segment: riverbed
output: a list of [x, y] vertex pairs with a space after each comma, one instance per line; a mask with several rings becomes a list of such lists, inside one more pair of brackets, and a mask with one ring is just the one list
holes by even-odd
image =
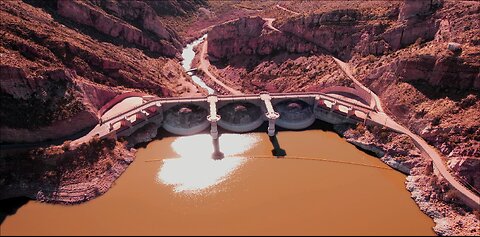
[[[403, 235], [433, 235], [433, 221], [421, 212], [405, 188], [405, 175], [393, 170], [376, 158], [359, 150], [334, 133], [317, 128], [304, 131], [280, 131], [275, 139], [271, 139], [263, 132], [240, 134], [222, 133], [216, 147], [208, 133], [182, 137], [166, 136], [149, 143], [145, 148], [138, 148], [136, 159], [105, 195], [81, 205], [65, 206], [31, 202], [20, 208], [16, 214], [8, 217], [1, 227], [2, 235], [223, 235]], [[224, 159], [214, 160], [211, 155], [216, 152], [224, 153]], [[273, 153], [278, 154], [278, 150], [283, 150], [283, 157], [274, 157]]]
[[206, 83], [199, 77], [193, 72], [191, 72], [192, 68], [192, 63], [195, 56], [195, 50], [194, 52], [195, 47], [196, 47], [206, 39], [207, 35], [208, 34], [204, 34], [203, 36], [190, 43], [186, 45], [182, 52], [182, 66], [187, 73], [189, 75], [190, 75], [194, 83], [198, 85], [198, 86], [207, 90], [208, 94], [214, 94], [215, 90], [206, 85]]

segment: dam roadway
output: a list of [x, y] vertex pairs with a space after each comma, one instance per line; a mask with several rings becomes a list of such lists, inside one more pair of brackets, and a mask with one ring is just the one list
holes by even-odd
[[[260, 118], [266, 121], [271, 120], [270, 136], [274, 136], [274, 124], [277, 119], [282, 119], [281, 113], [287, 113], [287, 111], [275, 111], [274, 106], [283, 102], [290, 102], [291, 110], [308, 111], [305, 116], [313, 116], [315, 112], [317, 118], [335, 124], [374, 121], [382, 121], [379, 117], [374, 115], [375, 111], [368, 105], [358, 102], [354, 102], [339, 95], [335, 95], [320, 93], [262, 93], [257, 95], [213, 95], [202, 97], [164, 98], [144, 98], [142, 104], [108, 117], [102, 117], [100, 123], [85, 136], [73, 141], [71, 145], [77, 145], [88, 141], [95, 136], [103, 137], [112, 135], [119, 136], [127, 136], [149, 123], [155, 123], [164, 127], [168, 119], [163, 120], [170, 115], [178, 115], [180, 119], [184, 115], [205, 113], [213, 121], [208, 121], [207, 116], [200, 119], [187, 119], [185, 126], [176, 128], [171, 127], [165, 128], [174, 134], [183, 135], [194, 134], [204, 130], [212, 123], [216, 123], [222, 116], [218, 114], [217, 108], [226, 108], [230, 105], [237, 105], [237, 109], [244, 110], [247, 115], [252, 106], [259, 108], [263, 111], [263, 115], [250, 114], [251, 120], [255, 121]], [[247, 132], [255, 129], [262, 124], [254, 128], [240, 130], [233, 128], [235, 121], [228, 124], [224, 123], [219, 126], [234, 132]], [[283, 127], [289, 129], [301, 129], [310, 126], [311, 124], [298, 125], [292, 128], [284, 123]], [[298, 120], [294, 121], [284, 121], [292, 125], [303, 122]], [[198, 126], [208, 124], [199, 131]], [[119, 104], [125, 97], [121, 96], [118, 102]], [[245, 125], [239, 122], [239, 126]], [[325, 116], [320, 115], [323, 111]], [[258, 119], [252, 116], [259, 116]]]

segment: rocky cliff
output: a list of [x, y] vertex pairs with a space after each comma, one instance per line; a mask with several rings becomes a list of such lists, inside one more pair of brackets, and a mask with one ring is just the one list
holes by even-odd
[[[356, 65], [357, 76], [375, 92], [379, 95], [386, 106], [388, 112], [400, 122], [435, 146], [446, 158], [447, 162], [454, 173], [458, 174], [476, 190], [480, 190], [480, 176], [478, 172], [480, 165], [478, 161], [480, 157], [480, 123], [477, 119], [480, 115], [480, 43], [480, 22], [476, 19], [480, 18], [480, 4], [476, 2], [455, 2], [447, 1], [433, 14], [428, 16], [439, 23], [439, 28], [431, 41], [427, 42], [418, 41], [414, 44], [404, 49], [399, 50], [392, 54], [381, 57], [361, 58], [354, 58], [351, 63]], [[424, 19], [424, 15], [408, 18], [411, 21]], [[449, 47], [455, 42], [458, 48]]]
[[[209, 55], [217, 61], [213, 70], [227, 83], [241, 84], [244, 91], [295, 91], [320, 90], [326, 86], [344, 84], [348, 82], [330, 61], [330, 55], [348, 62], [352, 68], [354, 76], [380, 96], [387, 113], [415, 133], [419, 135], [442, 153], [450, 170], [454, 174], [474, 192], [480, 191], [480, 120], [480, 53], [480, 3], [472, 1], [405, 1], [385, 6], [361, 8], [349, 7], [295, 15], [274, 22], [274, 26], [282, 32], [267, 30], [261, 18], [242, 19], [213, 28], [209, 36]], [[478, 235], [479, 231], [475, 216], [468, 214], [469, 223], [460, 220], [471, 210], [456, 207], [455, 194], [444, 181], [438, 180], [430, 172], [431, 164], [409, 148], [402, 150], [403, 145], [392, 140], [369, 142], [368, 132], [343, 133], [346, 137], [359, 146], [380, 152], [385, 162], [411, 175], [407, 180], [407, 187], [420, 208], [437, 221], [435, 231], [440, 234], [459, 234]], [[379, 137], [391, 137], [389, 132], [380, 132]], [[301, 50], [305, 44], [311, 45], [313, 50]], [[280, 50], [263, 51], [269, 47]], [[463, 230], [462, 225], [468, 226], [470, 230]]]
[[[440, 150], [450, 161], [452, 169], [480, 191], [480, 176], [474, 170], [479, 168], [480, 146], [478, 135], [480, 125], [476, 118], [480, 116], [479, 86], [480, 80], [479, 30], [480, 6], [477, 2], [432, 1], [406, 1], [397, 5], [381, 5], [377, 8], [336, 9], [295, 16], [281, 20], [276, 26], [281, 32], [266, 29], [263, 18], [244, 18], [213, 28], [208, 37], [208, 54], [219, 61], [216, 65], [217, 74], [234, 84], [241, 84], [246, 92], [271, 91], [295, 91], [318, 90], [331, 85], [347, 85], [349, 80], [336, 70], [336, 64], [331, 64], [328, 54], [349, 61], [355, 68], [356, 76], [381, 97], [386, 106], [387, 112]], [[291, 53], [285, 56], [284, 50]]]
[[[400, 22], [396, 6], [386, 5], [384, 3], [379, 6], [380, 10], [373, 6], [361, 10], [357, 9], [341, 9], [324, 12], [298, 16], [282, 20], [277, 27], [280, 31], [265, 32], [262, 27], [266, 22], [259, 17], [253, 18], [242, 18], [235, 22], [231, 22], [214, 27], [209, 34], [209, 55], [219, 59], [224, 58], [230, 58], [236, 55], [257, 55], [262, 56], [285, 51], [293, 53], [327, 53], [348, 61], [353, 55], [358, 54], [365, 56], [370, 54], [377, 55], [387, 54], [412, 44], [420, 38], [424, 41], [432, 40], [439, 27], [439, 22], [432, 18], [426, 17], [422, 19], [416, 18]], [[428, 11], [421, 16], [431, 14], [437, 10], [437, 5], [430, 6]], [[415, 9], [403, 11], [403, 14], [411, 15], [420, 10]]]
[[175, 56], [181, 47], [180, 39], [171, 28], [164, 25], [160, 18], [152, 8], [146, 2], [132, 1], [119, 2], [113, 1], [81, 1], [59, 0], [57, 4], [57, 10], [58, 14], [73, 21], [94, 29], [103, 34], [121, 40], [152, 52], [171, 57]]
[[256, 55], [263, 56], [278, 52], [303, 53], [312, 51], [316, 52], [319, 49], [311, 43], [300, 40], [296, 37], [292, 36], [288, 36], [280, 32], [265, 28], [266, 21], [260, 17], [243, 17], [238, 20], [213, 27], [208, 36], [208, 53], [212, 60], [216, 59], [231, 58], [241, 55]]
[[[175, 57], [181, 50], [182, 41], [171, 27], [162, 23], [161, 14], [167, 14], [171, 17], [176, 14], [186, 14], [204, 3], [168, 1], [159, 2], [127, 1], [60, 1], [0, 1], [0, 16], [2, 20], [0, 24], [0, 118], [2, 122], [0, 126], [0, 142], [36, 142], [69, 136], [97, 123], [97, 109], [115, 96], [126, 91], [139, 91], [160, 96], [172, 96], [197, 93], [195, 87], [183, 70]], [[164, 7], [172, 5], [178, 8], [165, 10]]]
[[2, 165], [0, 183], [0, 199], [4, 199], [21, 196], [38, 200], [43, 202], [69, 204], [81, 203], [95, 198], [109, 190], [113, 183], [125, 170], [134, 159], [133, 151], [127, 150], [124, 144], [111, 139], [97, 140], [93, 140], [76, 148], [70, 148], [67, 142], [61, 146], [55, 146], [44, 149], [37, 149], [25, 154], [2, 158]]

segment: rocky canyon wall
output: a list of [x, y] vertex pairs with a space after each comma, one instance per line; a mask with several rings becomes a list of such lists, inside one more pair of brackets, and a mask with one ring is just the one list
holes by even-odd
[[[180, 40], [172, 29], [164, 25], [153, 9], [146, 2], [130, 1], [121, 2], [111, 1], [89, 2], [82, 1], [58, 0], [57, 6], [57, 10], [60, 15], [73, 21], [89, 27], [93, 28], [101, 33], [137, 46], [146, 49], [151, 52], [170, 57], [176, 56], [181, 48]], [[112, 13], [111, 15], [104, 11]], [[138, 22], [134, 25], [132, 22]]]
[[[163, 23], [161, 14], [167, 14], [171, 17], [193, 11], [204, 3], [200, 1], [179, 2], [175, 1], [163, 1], [157, 3], [146, 1], [4, 1], [0, 2], [0, 89], [0, 133], [0, 142], [37, 142], [69, 136], [97, 123], [97, 110], [110, 99], [119, 94], [128, 91], [136, 91], [161, 96], [174, 96], [186, 93], [197, 93], [190, 89], [195, 87], [178, 62], [178, 56], [182, 46], [182, 41], [171, 27]], [[178, 7], [178, 9], [162, 10], [166, 5]]]
[[[396, 6], [388, 6], [382, 11], [372, 7], [369, 11], [358, 9], [341, 9], [289, 17], [274, 21], [274, 25], [280, 32], [265, 27], [266, 21], [259, 17], [244, 18], [215, 27], [209, 34], [208, 54], [219, 61], [218, 66], [219, 75], [254, 92], [265, 90], [273, 92], [319, 90], [324, 86], [345, 84], [333, 70], [321, 70], [329, 68], [328, 63], [322, 61], [328, 60], [328, 54], [349, 62], [354, 69], [355, 76], [380, 96], [388, 113], [416, 133], [420, 135], [442, 152], [452, 170], [480, 191], [480, 177], [476, 171], [480, 168], [480, 135], [480, 123], [477, 119], [480, 115], [480, 54], [480, 3], [472, 1], [435, 1], [405, 1]], [[290, 56], [283, 56], [284, 51], [290, 52]]]
[[[478, 172], [480, 168], [480, 123], [477, 119], [480, 115], [480, 21], [480, 2], [464, 2], [444, 1], [436, 11], [427, 16], [439, 23], [438, 29], [433, 36], [433, 40], [426, 42], [418, 41], [409, 47], [399, 50], [393, 54], [375, 58], [354, 58], [351, 63], [356, 65], [357, 76], [376, 93], [380, 96], [389, 113], [411, 130], [420, 135], [439, 150], [446, 157], [447, 162], [453, 173], [457, 173], [466, 182], [472, 185], [475, 189], [480, 190], [480, 176]], [[420, 14], [411, 14], [406, 21], [419, 21], [426, 17], [424, 12]], [[424, 6], [416, 9], [431, 9]]]
[[[420, 19], [404, 21], [398, 19], [398, 9], [393, 8], [378, 14], [372, 14], [365, 10], [351, 9], [342, 9], [308, 15], [303, 15], [285, 19], [280, 22], [277, 27], [280, 31], [267, 30], [264, 26], [266, 22], [259, 17], [251, 18], [242, 18], [236, 21], [214, 27], [210, 33], [208, 39], [209, 45], [208, 49], [209, 55], [217, 59], [234, 57], [236, 55], [257, 55], [262, 56], [284, 51], [295, 53], [321, 53], [330, 54], [348, 61], [355, 53], [364, 56], [371, 54], [378, 55], [388, 54], [415, 43], [420, 37], [422, 41], [429, 41], [433, 39], [439, 27], [439, 22], [434, 19], [427, 17]], [[437, 9], [433, 8], [424, 14], [431, 14]], [[409, 10], [407, 14], [411, 15], [413, 10]]]

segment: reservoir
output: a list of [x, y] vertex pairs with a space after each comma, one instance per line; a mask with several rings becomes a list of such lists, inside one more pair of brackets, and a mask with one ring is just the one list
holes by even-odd
[[[433, 235], [434, 222], [421, 212], [405, 188], [405, 175], [390, 168], [378, 159], [359, 150], [333, 132], [321, 129], [316, 123], [313, 129], [302, 131], [279, 131], [275, 139], [270, 139], [265, 132], [258, 132], [239, 134], [221, 133], [218, 144], [214, 144], [210, 135], [206, 133], [183, 137], [165, 135], [149, 143], [143, 148], [138, 148], [135, 160], [107, 193], [89, 202], [72, 206], [54, 205], [30, 201], [2, 223], [1, 235], [254, 235]], [[216, 148], [225, 155], [223, 159], [211, 159]], [[274, 156], [281, 150], [283, 157]]]

